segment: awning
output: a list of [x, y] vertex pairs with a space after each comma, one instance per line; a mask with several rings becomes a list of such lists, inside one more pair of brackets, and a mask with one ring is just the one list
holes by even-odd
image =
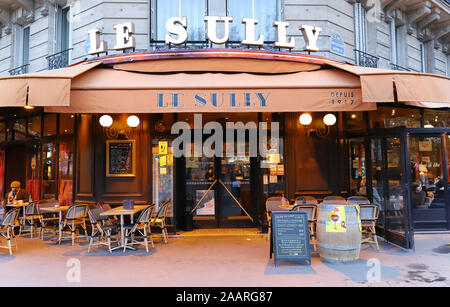
[[397, 102], [409, 105], [427, 108], [450, 108], [450, 79], [439, 75], [410, 72], [369, 68], [345, 64], [332, 64], [332, 66], [352, 73], [360, 77], [363, 100], [364, 103], [384, 102], [389, 103]]
[[101, 60], [95, 62], [88, 62], [60, 69], [43, 71], [39, 72], [0, 78], [0, 107], [22, 107], [26, 105], [35, 106], [70, 106], [70, 98], [71, 80], [83, 73], [101, 64]]
[[48, 107], [44, 111], [53, 112], [92, 113], [124, 113], [201, 112], [285, 112], [308, 111], [362, 111], [376, 109], [376, 104], [362, 104], [359, 77], [334, 69], [330, 69], [273, 75], [240, 73], [174, 73], [160, 74], [140, 73], [104, 68], [98, 68], [85, 73], [72, 81], [70, 107]]

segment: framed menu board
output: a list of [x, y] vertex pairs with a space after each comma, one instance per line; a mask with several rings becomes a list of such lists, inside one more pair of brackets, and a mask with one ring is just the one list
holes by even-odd
[[106, 177], [134, 177], [136, 174], [136, 148], [135, 140], [106, 140]]

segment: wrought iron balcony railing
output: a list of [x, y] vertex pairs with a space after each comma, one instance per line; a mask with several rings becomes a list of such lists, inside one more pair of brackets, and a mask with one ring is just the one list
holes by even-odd
[[29, 64], [26, 64], [9, 70], [9, 73], [11, 76], [24, 74], [28, 73], [29, 69]]
[[391, 69], [401, 71], [410, 71], [410, 69], [406, 68], [396, 64], [391, 63], [390, 66], [391, 64]]
[[46, 58], [48, 62], [48, 68], [49, 70], [61, 68], [68, 66], [69, 62], [69, 54], [72, 49], [72, 48], [54, 54], [46, 57]]
[[360, 66], [375, 68], [379, 67], [378, 66], [378, 64], [379, 58], [375, 56], [359, 50], [355, 49], [356, 63]]

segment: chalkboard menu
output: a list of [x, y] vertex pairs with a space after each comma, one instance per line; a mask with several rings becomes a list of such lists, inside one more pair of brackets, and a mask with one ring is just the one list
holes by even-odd
[[271, 222], [272, 226], [272, 231], [270, 257], [272, 258], [272, 253], [274, 256], [274, 261], [276, 267], [276, 260], [289, 261], [308, 261], [311, 265], [310, 246], [309, 240], [308, 219], [306, 212], [272, 212]]
[[135, 140], [108, 140], [106, 143], [106, 151], [107, 155], [106, 164], [106, 177], [135, 177], [135, 165], [136, 161], [135, 152]]

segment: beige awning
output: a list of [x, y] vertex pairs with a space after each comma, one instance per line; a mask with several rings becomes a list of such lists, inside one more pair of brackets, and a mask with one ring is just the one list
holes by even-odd
[[27, 104], [31, 106], [70, 106], [70, 92], [72, 79], [89, 70], [101, 64], [101, 61], [94, 62], [88, 62], [60, 69], [43, 71], [39, 72], [0, 78], [0, 107], [22, 107]]
[[[396, 102], [414, 106], [429, 108], [450, 108], [450, 79], [439, 75], [410, 72], [369, 68], [346, 64], [341, 64], [337, 63], [332, 66], [352, 73], [360, 77], [363, 98], [363, 102], [367, 103], [380, 102]], [[395, 92], [397, 96], [397, 101], [395, 98]]]

